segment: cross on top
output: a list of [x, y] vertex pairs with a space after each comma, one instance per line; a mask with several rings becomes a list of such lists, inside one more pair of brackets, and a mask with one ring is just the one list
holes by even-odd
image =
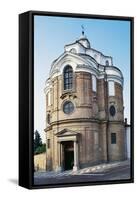
[[84, 35], [85, 28], [84, 25], [81, 25], [82, 31], [82, 35]]

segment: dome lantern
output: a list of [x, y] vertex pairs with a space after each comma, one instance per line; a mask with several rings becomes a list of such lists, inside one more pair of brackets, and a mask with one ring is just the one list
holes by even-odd
[[90, 43], [86, 36], [84, 30], [85, 32], [85, 29], [83, 25], [81, 26], [82, 28], [82, 34], [79, 39], [78, 42], [84, 46], [86, 48], [90, 48]]

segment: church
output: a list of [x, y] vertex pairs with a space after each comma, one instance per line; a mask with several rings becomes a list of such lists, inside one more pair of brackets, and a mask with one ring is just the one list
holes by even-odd
[[81, 168], [91, 166], [102, 163], [117, 161], [121, 161], [126, 159], [126, 140], [124, 128], [124, 117], [123, 94], [123, 75], [119, 68], [113, 65], [113, 57], [105, 55], [101, 52], [92, 48], [92, 45], [82, 30], [82, 34], [80, 38], [72, 43], [64, 46], [64, 51], [57, 59], [52, 62], [49, 77], [46, 81], [45, 90], [44, 88], [46, 107], [45, 113], [46, 117], [46, 125], [45, 129], [46, 139], [46, 170], [48, 171], [52, 170], [57, 171], [71, 170], [76, 171]]

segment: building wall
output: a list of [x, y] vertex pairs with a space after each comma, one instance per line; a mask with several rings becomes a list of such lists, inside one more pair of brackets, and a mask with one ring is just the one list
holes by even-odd
[[35, 171], [43, 171], [44, 170], [45, 172], [46, 168], [46, 153], [42, 153], [40, 154], [34, 155], [34, 167]]
[[127, 146], [127, 150], [126, 148], [127, 152], [127, 159], [130, 159], [131, 149], [130, 151], [131, 147], [130, 143], [131, 143], [130, 139], [131, 135], [129, 134], [131, 134], [130, 129], [130, 125], [126, 125], [125, 128], [126, 140]]
[[[46, 166], [47, 170], [56, 170], [58, 166], [58, 149], [57, 138], [56, 134], [65, 128], [78, 132], [80, 135], [78, 143], [79, 151], [79, 161], [80, 167], [84, 167], [90, 165], [102, 162], [106, 162], [108, 160], [112, 161], [125, 159], [124, 155], [125, 151], [125, 140], [123, 118], [123, 95], [122, 88], [119, 83], [115, 83], [115, 96], [108, 96], [108, 84], [106, 79], [97, 79], [97, 91], [93, 91], [92, 82], [92, 74], [85, 72], [78, 72], [74, 73], [74, 80], [72, 92], [65, 92], [63, 89], [63, 76], [61, 75], [52, 79], [51, 83], [50, 96], [51, 101], [47, 108], [46, 115], [50, 113], [50, 124], [47, 123], [46, 134], [47, 139], [50, 139], [50, 148], [47, 149], [47, 164]], [[68, 100], [72, 101], [75, 106], [74, 112], [70, 114], [65, 114], [63, 111], [63, 103]], [[114, 105], [116, 109], [116, 114], [113, 118], [109, 113], [109, 106]], [[117, 140], [117, 144], [111, 144], [111, 133], [116, 133]]]
[[[124, 160], [126, 159], [125, 154], [126, 148], [125, 143], [126, 145], [125, 140], [125, 136], [124, 125], [119, 123], [111, 123], [109, 124], [108, 133], [108, 149], [109, 157], [109, 161], [117, 161]], [[116, 144], [112, 144], [111, 141], [111, 133], [116, 133]]]

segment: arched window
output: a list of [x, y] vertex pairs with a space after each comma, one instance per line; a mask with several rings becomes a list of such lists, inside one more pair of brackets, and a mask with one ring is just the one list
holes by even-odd
[[97, 90], [97, 81], [96, 76], [92, 75], [92, 88], [95, 93]]
[[50, 106], [51, 105], [50, 98], [50, 92], [48, 92], [46, 96], [47, 106]]
[[47, 123], [50, 124], [50, 114], [48, 112], [47, 117]]
[[115, 82], [113, 81], [108, 81], [108, 90], [109, 96], [115, 96]]
[[109, 62], [110, 61], [106, 60], [106, 66], [109, 66]]
[[64, 72], [64, 90], [72, 89], [73, 85], [73, 71], [72, 67], [68, 65], [68, 66], [65, 67]]

